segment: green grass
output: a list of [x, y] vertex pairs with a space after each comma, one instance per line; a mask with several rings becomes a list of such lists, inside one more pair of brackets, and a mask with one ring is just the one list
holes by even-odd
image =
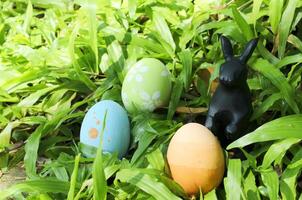
[[[24, 164], [27, 180], [0, 192], [0, 198], [33, 199], [190, 199], [170, 177], [167, 163], [165, 158], [167, 146], [175, 131], [183, 124], [191, 120], [199, 120], [205, 117], [206, 113], [180, 113], [176, 111], [177, 107], [207, 107], [210, 99], [209, 88], [217, 76], [219, 67], [224, 60], [220, 49], [219, 36], [223, 34], [232, 40], [235, 54], [239, 54], [248, 40], [257, 36], [260, 40], [256, 50], [249, 62], [249, 74], [248, 83], [252, 92], [254, 111], [250, 127], [251, 133], [230, 144], [227, 149], [238, 147], [244, 156], [240, 159], [230, 154], [227, 159], [226, 177], [220, 187], [205, 195], [195, 196], [201, 199], [302, 199], [302, 182], [301, 177], [302, 161], [302, 80], [302, 2], [297, 0], [233, 1], [222, 0], [210, 5], [203, 1], [157, 0], [100, 1], [66, 0], [1, 0], [0, 6], [0, 167], [4, 173], [19, 164]], [[86, 111], [99, 100], [110, 99], [119, 102], [122, 106], [121, 95], [121, 84], [129, 68], [138, 60], [145, 57], [153, 57], [161, 60], [171, 71], [173, 84], [171, 100], [167, 108], [151, 113], [135, 113], [130, 116], [131, 121], [132, 139], [128, 155], [122, 160], [117, 159], [117, 155], [103, 154], [95, 149], [79, 144], [79, 130]], [[207, 68], [213, 68], [214, 72], [208, 80], [199, 75]], [[95, 159], [88, 158], [84, 155], [100, 155]]]

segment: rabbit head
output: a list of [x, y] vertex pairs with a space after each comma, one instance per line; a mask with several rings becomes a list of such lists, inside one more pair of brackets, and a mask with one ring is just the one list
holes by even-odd
[[246, 64], [248, 60], [251, 56], [253, 52], [257, 45], [258, 39], [253, 39], [249, 41], [245, 47], [245, 49], [242, 54], [238, 57], [233, 56], [233, 51], [231, 43], [229, 39], [223, 36], [220, 36], [221, 40], [222, 50], [226, 61], [221, 66], [219, 74], [219, 79], [220, 83], [225, 85], [228, 86], [236, 86], [246, 82], [248, 69]]

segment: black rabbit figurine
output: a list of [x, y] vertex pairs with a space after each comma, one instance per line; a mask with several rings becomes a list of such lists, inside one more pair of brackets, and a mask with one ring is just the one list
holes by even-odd
[[233, 56], [233, 51], [231, 43], [227, 37], [220, 36], [223, 54], [226, 61], [221, 66], [219, 74], [219, 84], [211, 100], [205, 124], [205, 126], [211, 130], [219, 139], [223, 146], [225, 146], [230, 142], [238, 138], [246, 128], [248, 124], [249, 118], [252, 112], [252, 104], [250, 91], [247, 82], [247, 75], [248, 71], [246, 63], [252, 54], [257, 45], [257, 39], [253, 39], [247, 43], [244, 51], [241, 56], [237, 57]]

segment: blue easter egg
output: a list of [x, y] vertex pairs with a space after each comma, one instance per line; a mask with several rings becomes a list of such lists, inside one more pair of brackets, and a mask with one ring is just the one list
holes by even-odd
[[[80, 134], [80, 142], [84, 144], [93, 146], [98, 147], [100, 143], [100, 136], [103, 128], [104, 120], [105, 120], [105, 125], [103, 136], [103, 152], [111, 152], [109, 153], [117, 152], [119, 157], [120, 158], [124, 156], [127, 152], [129, 146], [130, 140], [130, 126], [128, 116], [125, 110], [117, 103], [113, 101], [109, 100], [104, 100], [97, 103], [89, 109], [84, 118], [82, 124]], [[107, 111], [106, 121], [105, 119], [105, 115], [106, 111]]]

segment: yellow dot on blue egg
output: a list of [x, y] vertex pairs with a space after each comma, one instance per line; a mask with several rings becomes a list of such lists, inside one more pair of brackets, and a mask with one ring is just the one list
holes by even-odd
[[89, 137], [93, 139], [97, 138], [98, 134], [98, 130], [95, 128], [91, 128], [89, 131]]

